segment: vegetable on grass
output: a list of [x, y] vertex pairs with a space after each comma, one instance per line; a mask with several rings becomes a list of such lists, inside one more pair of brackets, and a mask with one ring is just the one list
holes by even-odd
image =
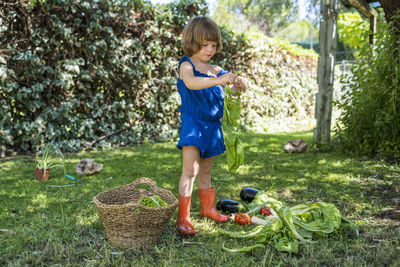
[[247, 188], [243, 188], [240, 193], [240, 197], [243, 201], [252, 202], [254, 199], [256, 195], [259, 191], [259, 190], [249, 187], [245, 187]]
[[168, 204], [168, 203], [164, 201], [157, 195], [152, 195], [154, 196], [146, 197], [142, 197], [140, 201], [140, 204], [144, 205], [142, 206], [152, 207], [167, 206]]
[[[351, 223], [340, 215], [339, 211], [334, 204], [320, 202], [308, 204], [302, 204], [292, 207], [270, 197], [263, 193], [263, 196], [258, 196], [258, 201], [263, 201], [268, 200], [271, 207], [270, 209], [271, 215], [265, 218], [268, 223], [259, 225], [249, 231], [232, 232], [221, 229], [218, 229], [219, 232], [234, 238], [251, 238], [255, 239], [255, 244], [251, 246], [247, 246], [242, 248], [230, 249], [223, 246], [225, 250], [233, 252], [241, 252], [269, 245], [280, 251], [292, 252], [297, 253], [299, 248], [299, 244], [303, 243], [315, 243], [312, 238], [315, 236], [327, 235], [342, 227], [347, 226]], [[262, 206], [257, 206], [258, 210], [265, 205], [263, 203]]]
[[224, 91], [225, 94], [222, 127], [227, 154], [227, 159], [228, 167], [229, 171], [236, 171], [243, 161], [244, 159], [244, 155], [243, 144], [239, 138], [238, 129], [240, 117], [240, 92], [234, 92], [238, 97], [234, 97], [233, 93], [229, 86], [230, 85], [226, 85]]
[[258, 213], [260, 209], [264, 206], [268, 206], [276, 211], [280, 209], [283, 205], [283, 203], [273, 198], [266, 192], [262, 191], [258, 191], [253, 200], [247, 206], [249, 210], [247, 213], [250, 214], [254, 213]]
[[243, 210], [244, 208], [244, 206], [236, 201], [229, 199], [221, 199], [223, 200], [219, 200], [216, 206], [217, 210], [222, 210], [223, 212], [230, 213], [236, 213]]
[[245, 213], [237, 213], [234, 218], [235, 222], [238, 224], [242, 225], [250, 223], [251, 220], [249, 215]]
[[272, 214], [270, 210], [270, 207], [266, 206], [264, 206], [260, 208], [260, 214], [264, 215], [265, 216], [270, 216]]
[[262, 225], [264, 225], [270, 222], [269, 220], [262, 219], [256, 216], [252, 216], [251, 219], [251, 223]]

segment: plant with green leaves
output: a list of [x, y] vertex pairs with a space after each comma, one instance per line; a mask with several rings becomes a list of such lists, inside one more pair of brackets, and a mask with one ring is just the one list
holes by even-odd
[[[64, 175], [66, 175], [65, 163], [63, 162], [65, 161], [64, 156], [60, 149], [52, 142], [44, 145], [41, 152], [41, 157], [38, 158], [36, 168], [42, 170], [45, 174], [47, 169], [49, 169], [57, 167], [62, 167], [64, 172]], [[62, 164], [58, 163], [61, 158]]]
[[68, 2], [68, 0], [30, 0], [30, 4], [33, 8], [38, 5], [43, 6], [45, 7], [48, 12], [52, 6], [53, 7], [57, 5], [64, 4], [66, 2]]
[[400, 126], [399, 122], [400, 106], [400, 53], [399, 46], [400, 35], [390, 31], [392, 23], [384, 23], [381, 19], [377, 25], [376, 42], [375, 48], [369, 44], [365, 44], [360, 50], [360, 55], [361, 59], [356, 63], [352, 69], [352, 76], [348, 76], [342, 77], [344, 83], [348, 84], [347, 92], [340, 101], [335, 103], [342, 111], [337, 123], [335, 136], [338, 140], [342, 149], [348, 151], [370, 156], [379, 156], [389, 158], [400, 158]]
[[229, 86], [230, 85], [226, 85], [224, 91], [225, 92], [224, 105], [223, 118], [222, 127], [227, 154], [227, 162], [229, 171], [236, 171], [244, 159], [244, 152], [242, 143], [239, 137], [238, 129], [240, 118], [240, 92], [233, 93]]
[[362, 18], [358, 12], [346, 12], [344, 13], [340, 13], [338, 17], [338, 34], [340, 39], [344, 44], [356, 49], [368, 43], [369, 41], [368, 35], [364, 34], [369, 32], [369, 25], [368, 21]]
[[[239, 24], [243, 23], [253, 27], [255, 26], [261, 31], [267, 35], [273, 35], [283, 29], [291, 20], [295, 15], [297, 11], [294, 0], [282, 0], [272, 4], [271, 1], [261, 0], [254, 1], [246, 0], [227, 0], [225, 1], [219, 1], [218, 8], [214, 15], [216, 18], [218, 24], [225, 24], [229, 25], [232, 20], [234, 21], [240, 18]], [[241, 26], [237, 24], [231, 25], [237, 28]]]

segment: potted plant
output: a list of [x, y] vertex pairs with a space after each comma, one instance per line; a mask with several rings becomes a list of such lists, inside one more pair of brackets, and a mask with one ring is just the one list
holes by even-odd
[[[60, 149], [52, 142], [43, 146], [41, 152], [42, 156], [41, 157], [37, 159], [37, 163], [35, 172], [37, 180], [41, 180], [46, 181], [49, 179], [50, 172], [50, 168], [59, 167], [63, 167], [64, 171], [64, 175], [65, 173], [64, 156]], [[62, 163], [61, 164], [57, 164], [57, 162], [61, 159]]]

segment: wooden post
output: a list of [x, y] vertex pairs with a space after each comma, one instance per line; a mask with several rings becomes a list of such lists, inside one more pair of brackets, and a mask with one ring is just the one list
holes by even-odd
[[334, 78], [334, 68], [336, 48], [337, 28], [337, 12], [338, 0], [321, 0], [321, 10], [322, 18], [320, 24], [319, 42], [320, 46], [320, 54], [318, 62], [317, 78], [318, 88], [319, 90], [316, 96], [316, 105], [315, 109], [316, 127], [314, 130], [314, 143], [326, 144], [330, 142], [332, 107], [332, 101]]
[[375, 45], [375, 39], [376, 31], [377, 17], [373, 15], [370, 18], [370, 27], [371, 33], [369, 39], [370, 44]]

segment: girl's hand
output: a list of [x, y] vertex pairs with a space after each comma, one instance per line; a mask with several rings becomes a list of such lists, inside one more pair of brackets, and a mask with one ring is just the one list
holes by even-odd
[[233, 84], [235, 80], [238, 77], [234, 74], [229, 72], [229, 73], [224, 74], [219, 77], [221, 85], [232, 84]]
[[235, 92], [235, 89], [240, 89], [238, 90], [242, 89], [247, 88], [247, 80], [244, 78], [240, 76], [237, 76], [236, 79], [233, 84], [234, 88], [233, 89]]

